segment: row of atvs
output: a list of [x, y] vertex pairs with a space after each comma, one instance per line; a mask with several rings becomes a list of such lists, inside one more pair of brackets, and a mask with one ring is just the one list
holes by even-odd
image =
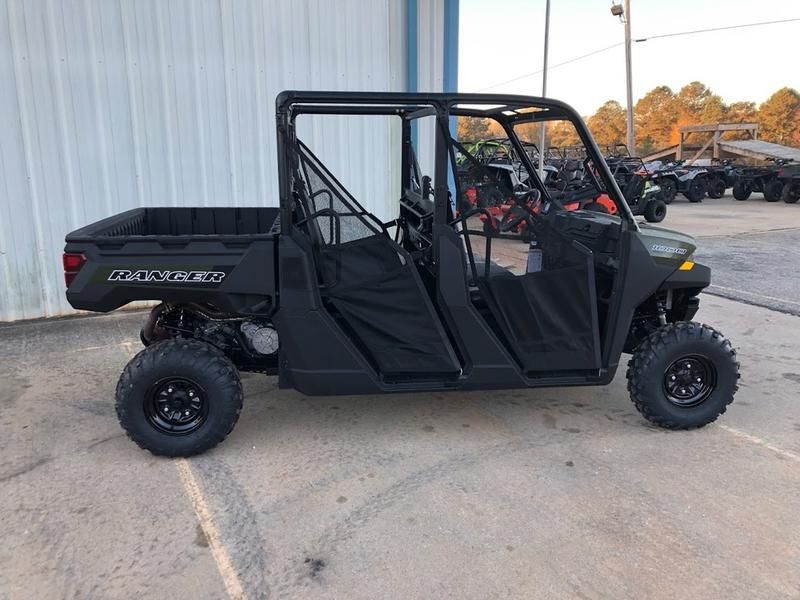
[[[683, 161], [655, 161], [646, 163], [640, 158], [617, 152], [609, 152], [606, 160], [633, 213], [642, 216], [649, 222], [660, 222], [665, 218], [668, 206], [680, 193], [691, 202], [701, 202], [704, 197], [721, 198], [731, 186], [736, 200], [745, 200], [754, 192], [761, 192], [768, 201], [782, 200], [791, 204], [800, 199], [800, 165], [789, 164], [789, 159], [774, 159], [766, 166], [738, 166], [727, 160], [708, 166], [685, 165]], [[467, 183], [463, 187], [466, 204], [485, 209], [483, 218], [485, 230], [518, 233], [525, 220], [517, 212], [524, 211], [513, 198], [527, 188], [528, 173], [507, 140], [483, 140], [459, 145], [457, 160], [460, 181]], [[580, 149], [565, 150], [549, 149], [544, 156], [543, 179], [550, 196], [558, 200], [569, 210], [581, 209], [615, 213], [617, 209], [605, 192], [589, 160], [582, 159]], [[534, 166], [538, 166], [539, 156], [537, 147], [529, 142], [524, 148]]]

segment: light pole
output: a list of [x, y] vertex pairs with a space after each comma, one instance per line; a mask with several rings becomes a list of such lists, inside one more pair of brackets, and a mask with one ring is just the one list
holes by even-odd
[[[546, 97], [547, 89], [547, 73], [548, 63], [549, 41], [550, 2], [550, 0], [546, 0], [545, 30], [544, 39], [543, 69], [542, 80], [542, 97]], [[544, 180], [544, 156], [546, 137], [546, 131], [545, 124], [543, 121], [541, 125], [539, 153], [539, 175], [540, 179]]]
[[625, 26], [625, 46], [626, 68], [626, 88], [627, 104], [626, 127], [627, 139], [626, 143], [630, 152], [635, 154], [635, 143], [633, 113], [632, 80], [632, 65], [631, 52], [632, 48], [631, 35], [631, 21], [630, 0], [623, 0], [624, 7], [618, 4], [612, 4], [611, 9], [612, 15], [619, 17]]

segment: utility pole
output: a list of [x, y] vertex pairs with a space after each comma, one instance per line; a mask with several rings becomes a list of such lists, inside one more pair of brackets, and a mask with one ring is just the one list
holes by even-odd
[[[547, 75], [548, 63], [549, 41], [550, 4], [550, 0], [546, 0], [545, 30], [544, 37], [543, 71], [542, 78], [542, 97], [546, 97], [547, 91]], [[543, 121], [540, 126], [541, 132], [539, 150], [539, 176], [542, 181], [544, 178], [544, 157], [546, 138], [546, 131], [545, 124]]]
[[629, 152], [633, 155], [635, 154], [635, 143], [633, 113], [632, 80], [632, 62], [631, 53], [632, 49], [631, 36], [631, 21], [630, 0], [624, 0], [625, 47], [626, 63], [627, 106], [627, 144]]

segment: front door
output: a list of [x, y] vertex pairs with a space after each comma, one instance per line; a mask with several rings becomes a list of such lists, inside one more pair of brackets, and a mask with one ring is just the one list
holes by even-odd
[[[595, 371], [601, 367], [600, 320], [605, 316], [598, 304], [598, 291], [612, 284], [603, 275], [598, 282], [596, 269], [595, 238], [604, 235], [605, 227], [617, 228], [616, 218], [585, 210], [587, 197], [590, 202], [600, 193], [591, 189], [592, 178], [574, 172], [574, 158], [568, 163], [547, 165], [553, 188], [545, 188], [538, 177], [529, 170], [531, 159], [538, 160], [538, 150], [531, 140], [521, 148], [530, 156], [522, 157], [519, 145], [514, 145], [498, 124], [489, 144], [452, 137], [448, 140], [460, 219], [456, 219], [455, 229], [463, 241], [463, 255], [456, 260], [451, 253], [441, 253], [447, 264], [440, 264], [440, 274], [448, 269], [464, 269], [469, 302], [527, 377], [559, 376], [569, 372]], [[478, 131], [493, 119], [460, 116], [459, 129], [463, 132]], [[564, 210], [563, 205], [550, 200], [550, 195], [581, 199], [573, 212]], [[585, 239], [574, 236], [574, 224], [586, 220]], [[468, 123], [472, 119], [479, 119], [480, 125]], [[443, 236], [439, 243], [451, 244]]]

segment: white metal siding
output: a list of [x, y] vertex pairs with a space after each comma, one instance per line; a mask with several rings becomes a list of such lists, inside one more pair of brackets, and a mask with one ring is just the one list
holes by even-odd
[[[405, 1], [395, 0], [3, 0], [0, 9], [0, 321], [71, 313], [64, 299], [60, 257], [66, 232], [109, 215], [135, 206], [266, 205], [277, 204], [274, 98], [281, 89], [401, 90], [405, 88]], [[369, 208], [384, 216], [395, 203], [396, 166], [385, 146], [387, 132], [395, 139], [398, 131], [373, 124], [311, 125], [309, 141]], [[420, 90], [441, 90], [441, 0], [420, 1]], [[373, 158], [365, 178], [362, 163], [353, 159], [352, 147]]]
[[[443, 90], [444, 50], [443, 30], [444, 24], [444, 2], [440, 0], [418, 0], [418, 58], [417, 62], [418, 76], [418, 92], [436, 92]], [[434, 118], [424, 118], [418, 122], [418, 144], [417, 151], [419, 163], [423, 173], [434, 176], [434, 158], [436, 126]]]

